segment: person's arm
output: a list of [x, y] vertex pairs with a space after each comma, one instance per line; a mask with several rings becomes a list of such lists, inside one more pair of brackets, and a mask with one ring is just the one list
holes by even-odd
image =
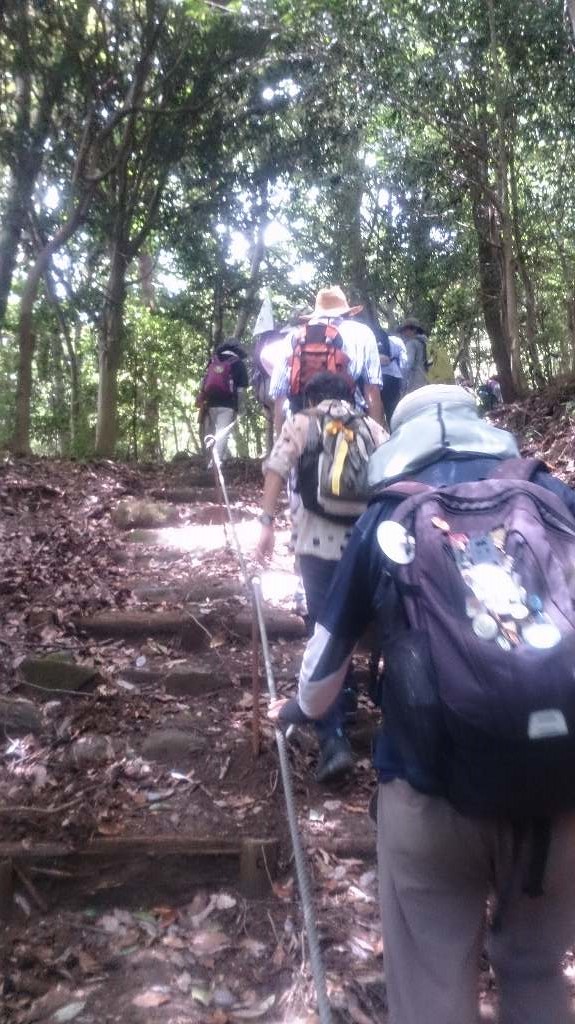
[[285, 396], [282, 395], [275, 398], [274, 403], [274, 436], [276, 439], [280, 436], [284, 419], [284, 412]]
[[375, 335], [371, 329], [362, 325], [362, 333], [361, 338], [364, 353], [361, 374], [364, 381], [364, 395], [369, 415], [381, 425], [384, 421], [384, 414], [380, 390], [383, 385], [380, 356]]
[[274, 527], [274, 521], [278, 499], [283, 489], [285, 482], [283, 476], [273, 470], [267, 469], [265, 478], [262, 502], [262, 514], [260, 534], [255, 554], [259, 561], [263, 562], [270, 558], [273, 553], [275, 540]]
[[381, 425], [384, 421], [383, 407], [381, 397], [380, 386], [377, 384], [367, 383], [365, 387], [365, 399], [367, 404], [369, 416]]
[[381, 566], [376, 548], [374, 557], [374, 532], [380, 516], [380, 508], [375, 506], [363, 515], [356, 525], [336, 571], [326, 597], [323, 611], [304, 652], [299, 678], [298, 697], [273, 708], [273, 715], [283, 727], [323, 717], [336, 700], [343, 685], [354, 648], [365, 632], [375, 613], [375, 597]]
[[307, 417], [296, 416], [293, 421], [286, 421], [267, 461], [262, 501], [262, 518], [260, 536], [256, 549], [256, 555], [261, 562], [272, 556], [274, 545], [274, 519], [279, 496], [292, 468], [297, 464], [307, 440], [310, 421]]

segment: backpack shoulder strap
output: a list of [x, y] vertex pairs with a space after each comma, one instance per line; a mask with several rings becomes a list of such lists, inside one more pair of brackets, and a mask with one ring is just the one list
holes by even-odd
[[325, 337], [326, 341], [338, 347], [342, 347], [343, 343], [343, 340], [338, 328], [335, 324], [328, 323], [325, 327]]
[[535, 475], [539, 472], [549, 472], [549, 468], [543, 460], [533, 457], [527, 458], [515, 457], [506, 459], [499, 463], [489, 477], [491, 479], [513, 480], [532, 481]]

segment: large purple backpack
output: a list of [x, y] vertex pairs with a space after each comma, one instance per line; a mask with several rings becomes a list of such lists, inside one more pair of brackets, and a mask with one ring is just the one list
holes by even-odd
[[229, 399], [234, 393], [233, 367], [237, 360], [237, 356], [221, 359], [216, 353], [210, 359], [201, 388], [202, 397], [216, 404], [218, 400], [224, 398]]
[[391, 519], [380, 524], [377, 537], [399, 594], [403, 628], [390, 629], [384, 647], [385, 669], [382, 705], [390, 727], [400, 737], [409, 737], [410, 750], [429, 773], [440, 781], [440, 790], [462, 814], [523, 819], [545, 818], [575, 806], [575, 520], [558, 496], [529, 480], [542, 463], [516, 459], [503, 462], [491, 479], [438, 488], [414, 482], [392, 484], [382, 494], [402, 497]]

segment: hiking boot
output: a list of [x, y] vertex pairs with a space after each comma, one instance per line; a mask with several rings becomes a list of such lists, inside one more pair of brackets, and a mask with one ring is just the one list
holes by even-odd
[[330, 782], [340, 778], [346, 774], [353, 768], [354, 760], [350, 745], [344, 735], [335, 735], [328, 738], [322, 746], [316, 776], [317, 782]]

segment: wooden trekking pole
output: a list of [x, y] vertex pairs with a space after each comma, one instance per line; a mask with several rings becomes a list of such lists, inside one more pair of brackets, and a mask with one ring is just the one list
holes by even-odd
[[258, 622], [254, 602], [252, 599], [252, 696], [253, 700], [252, 715], [252, 749], [254, 757], [258, 757], [260, 753], [260, 709], [259, 705], [260, 691], [259, 654], [259, 631]]

